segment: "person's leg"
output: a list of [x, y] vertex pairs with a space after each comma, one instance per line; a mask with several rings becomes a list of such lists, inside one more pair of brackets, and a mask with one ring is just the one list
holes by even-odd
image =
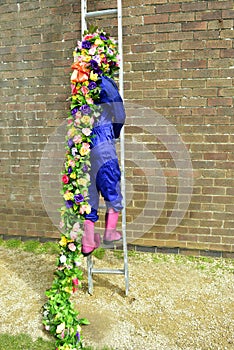
[[120, 177], [121, 175], [119, 167], [117, 158], [114, 158], [103, 165], [99, 170], [97, 176], [97, 185], [105, 201], [107, 208], [105, 219], [105, 231], [103, 241], [106, 244], [110, 244], [116, 241], [121, 241], [122, 237], [121, 233], [116, 230], [117, 226], [119, 213], [122, 208], [122, 197], [120, 187]]
[[86, 256], [90, 255], [94, 250], [100, 246], [100, 235], [95, 233], [94, 231], [95, 227], [95, 223], [98, 219], [97, 208], [98, 210], [99, 200], [99, 194], [96, 187], [96, 180], [91, 174], [91, 182], [88, 190], [89, 194], [89, 203], [91, 207], [91, 211], [89, 214], [85, 214], [84, 229], [84, 233], [82, 239], [82, 253], [85, 257]]

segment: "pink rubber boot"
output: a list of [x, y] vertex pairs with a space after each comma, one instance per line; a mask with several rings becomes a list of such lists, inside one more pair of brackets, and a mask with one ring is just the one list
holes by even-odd
[[81, 250], [83, 255], [86, 256], [90, 255], [94, 250], [100, 246], [100, 235], [96, 233], [94, 233], [94, 222], [93, 222], [89, 220], [85, 220], [84, 225], [84, 234], [82, 238], [82, 250]]
[[115, 212], [114, 209], [111, 208], [106, 214], [105, 219], [105, 231], [103, 239], [103, 243], [107, 245], [109, 245], [115, 242], [123, 240], [122, 239], [122, 234], [118, 231], [116, 231], [117, 224], [118, 222], [119, 212]]

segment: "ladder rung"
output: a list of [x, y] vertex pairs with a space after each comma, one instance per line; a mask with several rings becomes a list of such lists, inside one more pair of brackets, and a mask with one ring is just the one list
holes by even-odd
[[123, 274], [126, 272], [122, 269], [100, 269], [92, 268], [92, 273], [103, 274]]
[[86, 13], [86, 17], [88, 18], [93, 17], [104, 16], [112, 14], [116, 14], [118, 12], [117, 9], [111, 9], [107, 10], [97, 11], [88, 12]]

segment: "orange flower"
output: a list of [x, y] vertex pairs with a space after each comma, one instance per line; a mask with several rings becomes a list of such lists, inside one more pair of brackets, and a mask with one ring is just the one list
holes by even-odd
[[74, 82], [83, 82], [89, 79], [89, 69], [87, 69], [87, 64], [84, 62], [76, 62], [70, 67], [74, 70], [71, 76], [71, 81]]

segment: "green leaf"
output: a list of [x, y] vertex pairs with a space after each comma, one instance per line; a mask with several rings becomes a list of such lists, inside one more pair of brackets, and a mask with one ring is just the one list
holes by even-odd
[[78, 320], [79, 322], [79, 324], [84, 325], [89, 325], [90, 324], [89, 320], [85, 318], [82, 318]]

